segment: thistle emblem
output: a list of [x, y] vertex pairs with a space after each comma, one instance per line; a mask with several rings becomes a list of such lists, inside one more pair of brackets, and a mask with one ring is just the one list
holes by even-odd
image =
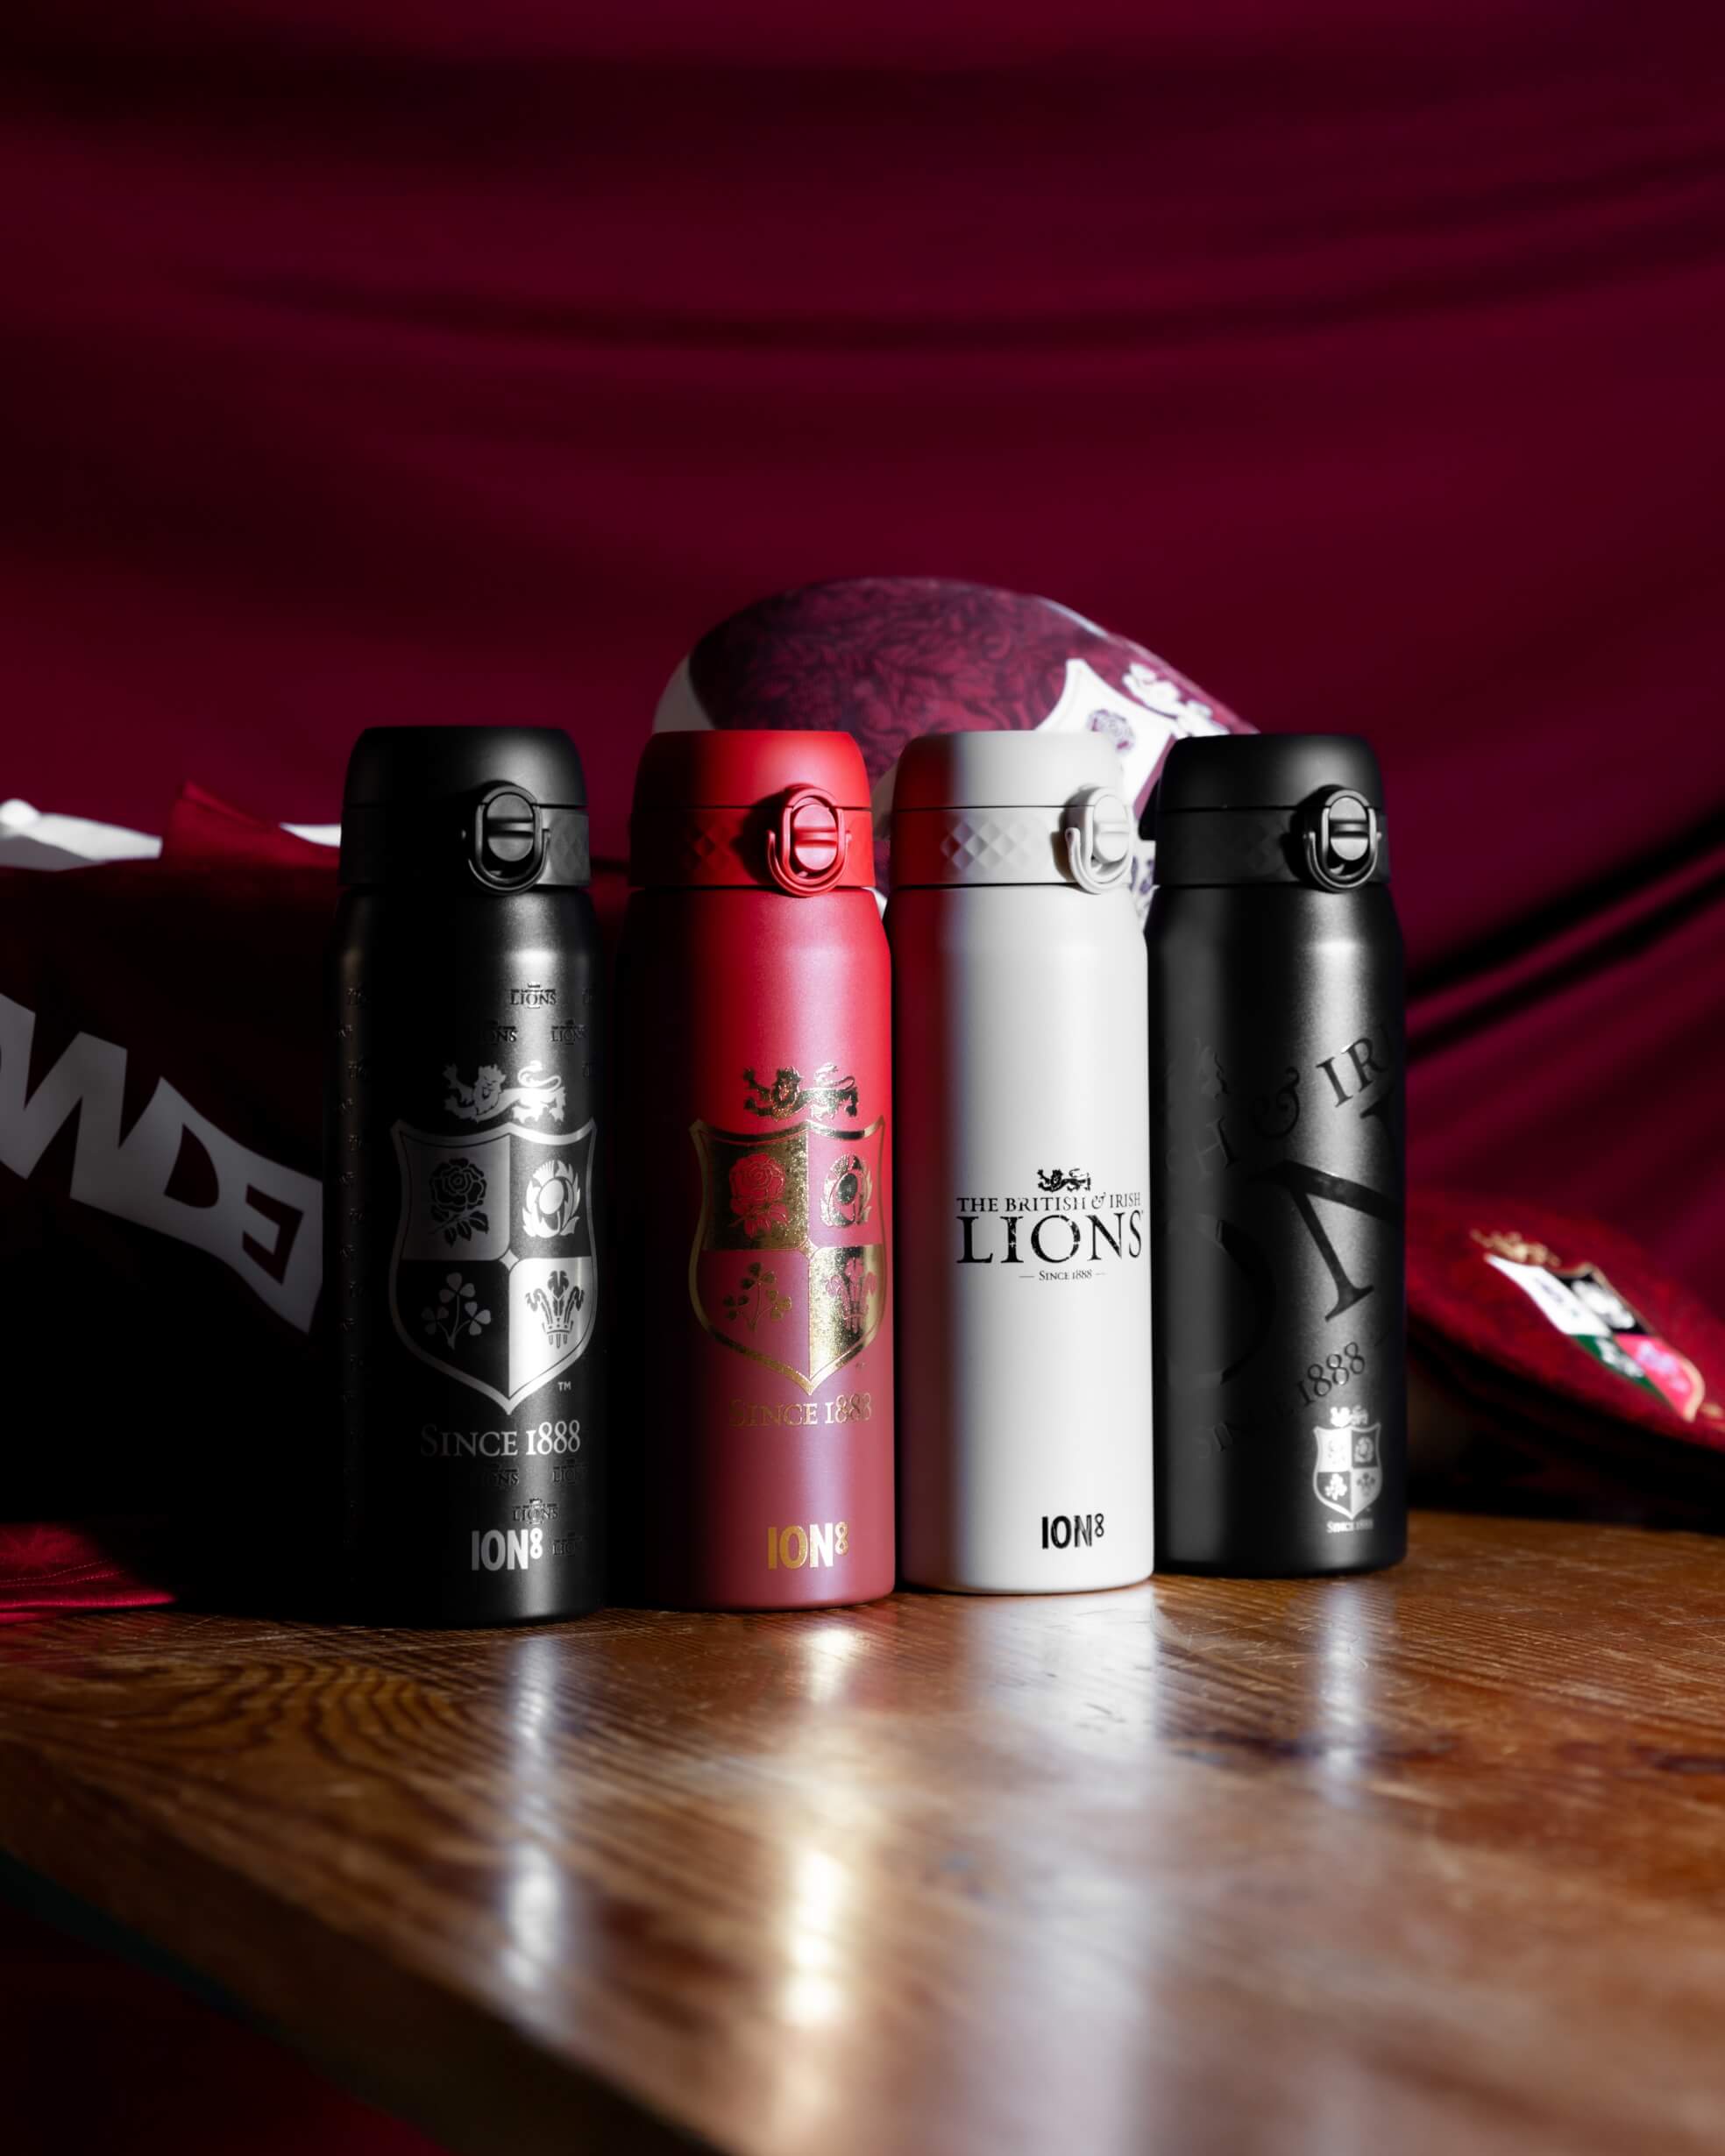
[[873, 1174], [864, 1157], [855, 1152], [837, 1156], [829, 1167], [823, 1186], [820, 1210], [821, 1223], [831, 1227], [855, 1226], [869, 1221], [873, 1198]]
[[553, 1271], [543, 1287], [530, 1290], [526, 1298], [528, 1307], [537, 1316], [550, 1347], [560, 1352], [565, 1347], [574, 1329], [575, 1317], [586, 1301], [585, 1288], [572, 1282], [566, 1271]]
[[579, 1209], [581, 1192], [573, 1170], [563, 1156], [555, 1155], [543, 1161], [534, 1171], [525, 1191], [522, 1216], [522, 1230], [530, 1238], [546, 1239], [568, 1234]]

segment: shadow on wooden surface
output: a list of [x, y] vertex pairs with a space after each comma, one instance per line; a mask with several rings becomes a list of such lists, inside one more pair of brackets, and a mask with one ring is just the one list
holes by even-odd
[[1725, 2139], [1725, 1550], [1682, 1535], [1423, 1515], [1406, 1567], [1373, 1578], [1255, 1584], [1171, 1579], [1104, 1595], [979, 1600], [919, 1595], [813, 1616], [705, 1617], [618, 1612], [547, 1631], [465, 1635], [366, 1632], [158, 1612], [61, 1620], [0, 1634], [0, 1844], [202, 1973], [351, 2085], [463, 2150], [665, 2147], [694, 2138], [740, 2152], [1084, 2150], [1713, 2151]]

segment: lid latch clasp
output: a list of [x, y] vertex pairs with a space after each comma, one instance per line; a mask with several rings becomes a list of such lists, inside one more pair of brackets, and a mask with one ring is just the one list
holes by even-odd
[[1357, 792], [1339, 788], [1328, 791], [1314, 813], [1309, 808], [1304, 818], [1303, 845], [1305, 863], [1310, 878], [1321, 888], [1335, 891], [1352, 890], [1369, 881], [1380, 863], [1381, 836], [1377, 811]]
[[1130, 865], [1134, 826], [1122, 797], [1105, 788], [1088, 785], [1073, 797], [1061, 813], [1061, 833], [1068, 872], [1082, 890], [1097, 894], [1118, 885]]
[[845, 872], [851, 835], [840, 809], [828, 795], [815, 787], [789, 790], [781, 802], [776, 827], [768, 832], [766, 841], [767, 866], [773, 881], [784, 891], [796, 896], [817, 895], [835, 887]]

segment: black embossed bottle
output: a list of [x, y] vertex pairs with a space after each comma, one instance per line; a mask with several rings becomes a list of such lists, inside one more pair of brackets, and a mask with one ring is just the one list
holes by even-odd
[[1153, 1024], [1153, 1276], [1154, 1305], [1157, 1567], [1257, 1576], [1355, 1571], [1395, 1563], [1406, 1550], [1402, 942], [1390, 895], [1381, 777], [1370, 747], [1352, 736], [1256, 735], [1177, 741], [1157, 790], [1155, 889], [1148, 920]]
[[587, 821], [581, 762], [566, 734], [552, 729], [377, 727], [362, 734], [350, 760], [344, 805], [339, 904], [330, 960], [330, 1033], [326, 1122], [326, 1268], [347, 1457], [349, 1571], [354, 1606], [378, 1621], [478, 1625], [579, 1615], [601, 1594], [598, 1368], [601, 1296], [594, 1223], [599, 951], [588, 883]]

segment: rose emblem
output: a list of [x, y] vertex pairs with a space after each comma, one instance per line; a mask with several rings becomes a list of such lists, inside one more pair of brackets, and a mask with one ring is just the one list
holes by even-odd
[[567, 1234], [579, 1211], [581, 1195], [571, 1168], [561, 1159], [554, 1157], [543, 1161], [528, 1182], [522, 1207], [522, 1228], [529, 1237], [547, 1238]]
[[444, 1160], [429, 1174], [429, 1194], [431, 1216], [450, 1245], [488, 1230], [488, 1217], [484, 1209], [487, 1186], [486, 1174], [472, 1161], [460, 1157]]
[[768, 1153], [748, 1155], [734, 1162], [728, 1176], [731, 1207], [747, 1235], [754, 1238], [785, 1223], [788, 1216], [783, 1200], [785, 1180], [782, 1166]]

